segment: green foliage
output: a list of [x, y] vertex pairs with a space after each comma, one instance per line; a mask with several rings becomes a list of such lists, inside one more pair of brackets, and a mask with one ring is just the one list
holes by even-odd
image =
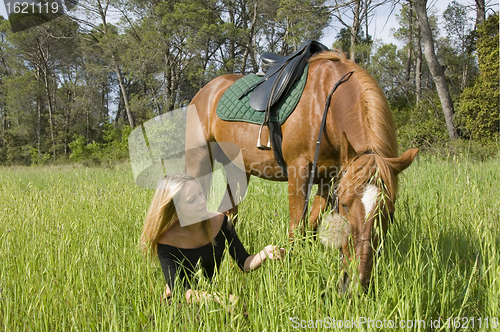
[[466, 6], [460, 4], [454, 1], [449, 4], [443, 15], [445, 22], [444, 26], [447, 33], [445, 38], [438, 39], [438, 50], [440, 60], [444, 65], [446, 75], [449, 89], [453, 99], [459, 99], [460, 95], [465, 87], [469, 86], [472, 78], [478, 75], [478, 70], [473, 52], [475, 47], [473, 27], [468, 16]]
[[427, 149], [431, 149], [437, 146], [441, 146], [448, 141], [448, 135], [446, 131], [446, 127], [443, 121], [434, 117], [431, 115], [424, 115], [413, 118], [405, 125], [398, 128], [397, 131], [398, 139], [401, 150], [405, 150], [408, 148], [412, 148], [417, 147], [424, 150]]
[[[355, 49], [355, 62], [363, 67], [369, 63], [370, 55], [372, 51], [372, 47], [373, 41], [370, 35], [367, 38], [362, 28], [358, 30], [358, 33], [355, 40], [354, 51]], [[349, 52], [351, 48], [351, 35], [350, 31], [346, 28], [342, 28], [337, 35], [337, 40], [334, 42], [333, 47], [342, 50], [349, 57]]]
[[[279, 8], [277, 11], [276, 20], [281, 23], [282, 29], [285, 30], [284, 36], [285, 42], [289, 45], [293, 45], [298, 46], [308, 39], [317, 40], [321, 37], [323, 29], [328, 23], [330, 18], [329, 15], [325, 0], [279, 0]], [[314, 21], [314, 25], [310, 23]]]
[[465, 53], [470, 46], [469, 44], [471, 40], [468, 37], [473, 29], [470, 19], [467, 15], [468, 10], [466, 6], [461, 4], [456, 1], [452, 1], [444, 12], [443, 15], [445, 22], [444, 26], [449, 40], [455, 50], [459, 53]]
[[473, 86], [464, 89], [460, 99], [460, 107], [456, 115], [457, 122], [459, 123], [459, 127], [465, 135], [475, 140], [483, 142], [492, 142], [498, 140], [500, 132], [499, 99], [499, 25], [498, 14], [490, 16], [483, 24], [478, 27], [478, 31], [479, 37], [477, 41], [477, 50], [480, 74], [477, 78]]
[[370, 65], [365, 68], [375, 79], [384, 92], [391, 105], [391, 108], [398, 107], [408, 107], [408, 101], [404, 93], [404, 86], [400, 83], [404, 82], [404, 60], [402, 57], [402, 52], [398, 50], [396, 44], [388, 44], [380, 45], [372, 56]]
[[74, 140], [69, 145], [70, 150], [71, 148], [70, 160], [78, 163], [86, 161], [95, 164], [99, 164], [103, 163], [108, 165], [116, 162], [120, 162], [128, 158], [128, 137], [131, 131], [131, 127], [127, 125], [120, 129], [117, 128], [114, 124], [106, 123], [104, 126], [103, 133], [104, 143], [91, 142], [87, 144], [86, 138], [82, 135], [74, 134]]
[[88, 160], [91, 159], [97, 149], [96, 148], [96, 143], [87, 144], [86, 139], [83, 135], [79, 135], [75, 134], [74, 139], [70, 144], [69, 142], [69, 147], [71, 151], [69, 158], [74, 162], [80, 162], [84, 160]]
[[5, 164], [10, 165], [30, 165], [30, 159], [28, 151], [24, 148], [28, 145], [28, 141], [25, 139], [25, 135], [21, 132], [19, 132], [19, 128], [15, 128], [18, 130], [5, 130], [3, 134], [3, 139], [4, 143], [3, 150], [5, 158]]
[[458, 139], [453, 141], [449, 145], [449, 151], [447, 155], [451, 155], [470, 160], [477, 162], [483, 162], [487, 160], [492, 159], [500, 155], [500, 146], [498, 142], [492, 142], [482, 143], [477, 141], [471, 140]]
[[28, 149], [31, 156], [31, 165], [37, 165], [35, 166], [45, 165], [50, 158], [50, 154], [48, 153], [43, 153], [39, 154], [37, 149], [31, 146], [28, 146]]
[[100, 154], [100, 160], [105, 162], [112, 163], [118, 161], [122, 161], [127, 159], [129, 155], [128, 146], [128, 137], [132, 130], [130, 126], [126, 125], [119, 129], [114, 125], [109, 123], [105, 123], [105, 129], [103, 130], [105, 143], [101, 145]]

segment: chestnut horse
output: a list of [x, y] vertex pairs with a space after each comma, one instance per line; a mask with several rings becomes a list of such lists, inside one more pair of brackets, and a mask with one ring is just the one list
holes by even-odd
[[[274, 181], [288, 181], [288, 191], [290, 216], [289, 237], [293, 239], [297, 226], [303, 231], [302, 221], [305, 199], [326, 99], [334, 84], [350, 71], [354, 72], [348, 81], [340, 85], [332, 97], [327, 115], [326, 126], [321, 141], [314, 183], [318, 185], [309, 219], [310, 228], [316, 231], [320, 215], [334, 199], [332, 184], [338, 188], [339, 215], [350, 224], [349, 230], [339, 242], [343, 248], [346, 263], [353, 258], [353, 251], [358, 262], [359, 280], [366, 288], [370, 279], [375, 249], [386, 231], [390, 216], [394, 211], [397, 187], [397, 175], [412, 163], [418, 149], [409, 150], [398, 157], [395, 128], [386, 98], [374, 79], [363, 69], [345, 57], [342, 52], [320, 52], [308, 60], [310, 64], [306, 84], [301, 98], [294, 111], [282, 126], [282, 148], [288, 175], [284, 174], [275, 159], [273, 151], [256, 149], [259, 125], [240, 122], [230, 122], [219, 119], [216, 114], [218, 101], [229, 87], [242, 76], [232, 74], [219, 77], [210, 82], [196, 94], [190, 105], [191, 112], [196, 112], [203, 130], [186, 130], [186, 148], [204, 142], [232, 142], [241, 149], [247, 181], [251, 175]], [[185, 170], [194, 177], [206, 172], [212, 160], [229, 153], [220, 149], [209, 148], [190, 155]], [[381, 221], [381, 233], [375, 230], [377, 220]], [[262, 139], [267, 142], [267, 132], [263, 132]], [[227, 174], [228, 188], [231, 181], [231, 175]], [[190, 126], [188, 114], [188, 129], [195, 126]]]

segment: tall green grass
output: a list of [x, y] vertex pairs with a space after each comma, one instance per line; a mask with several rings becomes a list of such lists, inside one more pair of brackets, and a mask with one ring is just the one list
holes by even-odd
[[329, 324], [336, 320], [356, 322], [359, 330], [386, 330], [390, 323], [413, 325], [405, 330], [459, 330], [468, 323], [469, 330], [491, 331], [494, 317], [500, 319], [498, 302], [500, 293], [500, 201], [500, 166], [497, 160], [473, 164], [465, 160], [436, 160], [428, 157], [416, 161], [400, 178], [401, 185], [395, 221], [390, 227], [367, 294], [338, 295], [337, 283], [341, 270], [339, 253], [325, 247], [308, 234], [291, 246], [288, 242], [288, 204], [286, 184], [252, 179], [248, 195], [241, 204], [237, 232], [249, 252], [254, 253], [268, 244], [280, 244], [288, 250], [284, 261], [267, 261], [260, 270], [249, 273], [242, 273], [228, 255], [211, 283], [201, 277], [196, 289], [237, 295], [241, 300], [229, 311], [218, 303], [208, 302], [188, 306], [178, 291], [173, 305], [162, 304], [161, 297], [165, 283], [159, 264], [148, 264], [138, 251], [138, 240], [153, 191], [136, 187], [130, 168], [124, 166], [113, 169], [67, 167], [37, 168], [1, 168], [0, 182], [0, 329], [7, 331], [287, 331], [315, 325]]

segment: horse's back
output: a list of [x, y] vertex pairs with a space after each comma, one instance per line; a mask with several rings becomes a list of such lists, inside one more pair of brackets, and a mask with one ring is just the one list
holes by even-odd
[[208, 83], [196, 94], [191, 103], [193, 106], [193, 104], [199, 109], [205, 107], [213, 108], [214, 106], [216, 107], [218, 102], [226, 90], [235, 82], [244, 75], [232, 74], [227, 74], [218, 77], [212, 80]]

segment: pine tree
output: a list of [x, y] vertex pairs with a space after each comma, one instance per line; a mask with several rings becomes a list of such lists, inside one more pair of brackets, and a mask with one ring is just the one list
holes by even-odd
[[500, 119], [499, 112], [499, 37], [499, 16], [496, 14], [490, 16], [486, 21], [478, 26], [478, 31], [479, 37], [476, 44], [480, 74], [473, 86], [465, 89], [461, 96], [461, 105], [457, 115], [457, 119], [463, 132], [472, 139], [484, 142], [493, 141], [499, 139], [499, 123]]

